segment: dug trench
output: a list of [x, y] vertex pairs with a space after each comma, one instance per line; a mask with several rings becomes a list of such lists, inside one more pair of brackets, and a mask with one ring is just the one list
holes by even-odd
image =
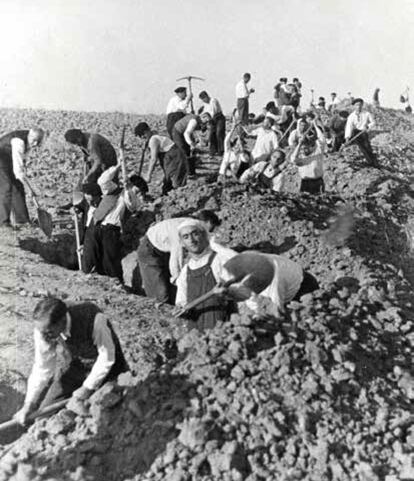
[[[405, 476], [414, 452], [414, 426], [411, 410], [413, 392], [412, 359], [414, 338], [412, 281], [413, 263], [411, 233], [413, 193], [405, 148], [409, 143], [405, 135], [411, 123], [403, 116], [382, 110], [378, 115], [387, 128], [395, 128], [395, 133], [374, 141], [383, 167], [380, 171], [366, 167], [358, 152], [352, 149], [346, 156], [329, 155], [326, 165], [327, 194], [318, 199], [296, 194], [296, 173], [289, 173], [289, 193], [270, 194], [232, 184], [224, 187], [198, 179], [164, 197], [151, 212], [157, 220], [206, 208], [215, 209], [223, 221], [216, 240], [239, 250], [252, 249], [285, 254], [318, 277], [320, 289], [289, 305], [283, 320], [254, 321], [248, 311], [232, 316], [231, 321], [201, 335], [186, 332], [167, 307], [159, 309], [148, 298], [128, 295], [115, 281], [94, 274], [86, 275], [45, 263], [33, 248], [22, 250], [25, 241], [35, 236], [33, 229], [7, 234], [2, 253], [10, 278], [5, 304], [7, 318], [15, 322], [9, 330], [23, 356], [13, 368], [27, 378], [32, 355], [30, 313], [36, 298], [51, 292], [71, 301], [95, 301], [110, 315], [126, 353], [132, 371], [98, 390], [86, 405], [73, 405], [48, 419], [39, 420], [10, 447], [0, 462], [3, 479], [127, 480], [259, 480], [384, 479], [386, 475]], [[131, 218], [125, 227], [124, 240], [131, 257], [146, 226], [140, 218]]]

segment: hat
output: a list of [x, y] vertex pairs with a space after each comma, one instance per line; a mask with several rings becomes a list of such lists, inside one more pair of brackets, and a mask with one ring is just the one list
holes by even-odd
[[135, 127], [134, 132], [135, 136], [140, 136], [144, 135], [145, 132], [149, 130], [149, 125], [145, 122], [141, 122]]
[[209, 97], [208, 93], [206, 91], [202, 91], [201, 93], [200, 91], [199, 98], [201, 99]]
[[287, 82], [287, 78], [285, 77], [283, 77], [278, 80], [281, 82]]
[[362, 98], [356, 98], [352, 100], [352, 105], [353, 105], [360, 102], [361, 103], [363, 104], [364, 102]]
[[177, 87], [174, 91], [176, 93], [185, 93], [187, 91], [186, 87], [180, 86], [181, 87]]
[[208, 233], [206, 225], [201, 221], [197, 219], [189, 218], [179, 224], [178, 229], [177, 228], [179, 235], [181, 231], [181, 230], [187, 227], [192, 227], [196, 228], [201, 231]]
[[81, 188], [83, 193], [86, 194], [93, 196], [98, 196], [102, 195], [102, 192], [100, 186], [96, 183], [84, 183], [86, 184], [82, 184]]

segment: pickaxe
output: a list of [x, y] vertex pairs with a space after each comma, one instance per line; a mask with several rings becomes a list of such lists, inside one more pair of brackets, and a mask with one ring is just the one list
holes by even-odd
[[[183, 80], [187, 80], [188, 82], [189, 88], [189, 92], [191, 95], [192, 97], [192, 86], [191, 81], [194, 79], [203, 81], [206, 80], [200, 77], [194, 76], [189, 75], [191, 76], [187, 76], [177, 79], [177, 81]], [[195, 111], [194, 110], [193, 100], [191, 97], [190, 103], [191, 109], [191, 113], [193, 113], [193, 115]]]

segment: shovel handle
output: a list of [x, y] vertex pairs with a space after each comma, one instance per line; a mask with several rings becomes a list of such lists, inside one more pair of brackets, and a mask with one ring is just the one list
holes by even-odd
[[343, 144], [340, 148], [340, 151], [347, 147], [365, 131], [361, 131], [353, 137], [347, 142]]
[[[50, 414], [55, 411], [64, 407], [67, 403], [69, 399], [66, 399], [59, 401], [49, 405], [42, 409], [34, 412], [28, 416], [28, 421], [33, 421], [38, 417]], [[15, 426], [22, 426], [16, 420], [12, 419], [0, 424], [0, 432]]]
[[78, 264], [79, 270], [82, 270], [82, 255], [79, 251], [80, 247], [81, 247], [80, 240], [80, 236], [79, 219], [76, 211], [73, 207], [73, 216], [75, 228], [75, 233], [77, 252]]

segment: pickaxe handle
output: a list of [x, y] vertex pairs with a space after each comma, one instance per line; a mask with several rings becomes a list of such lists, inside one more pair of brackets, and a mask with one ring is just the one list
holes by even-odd
[[79, 270], [82, 270], [82, 255], [80, 251], [81, 244], [80, 243], [80, 232], [79, 221], [77, 213], [75, 209], [73, 209], [73, 215], [75, 228], [75, 232], [76, 242], [77, 252], [78, 264]]
[[[32, 414], [28, 416], [28, 421], [32, 421], [39, 417], [44, 415], [48, 415], [59, 409], [63, 408], [67, 403], [69, 399], [66, 399], [56, 402], [45, 407], [44, 409], [35, 411]], [[21, 426], [16, 420], [12, 419], [8, 421], [0, 424], [0, 432], [15, 426]]]
[[189, 77], [188, 80], [189, 88], [189, 92], [191, 96], [190, 102], [191, 112], [193, 114], [195, 113], [193, 101], [192, 94], [193, 94], [192, 89], [191, 77]]
[[343, 144], [342, 145], [339, 150], [340, 151], [347, 147], [361, 135], [364, 131], [361, 131], [353, 137], [347, 142]]

